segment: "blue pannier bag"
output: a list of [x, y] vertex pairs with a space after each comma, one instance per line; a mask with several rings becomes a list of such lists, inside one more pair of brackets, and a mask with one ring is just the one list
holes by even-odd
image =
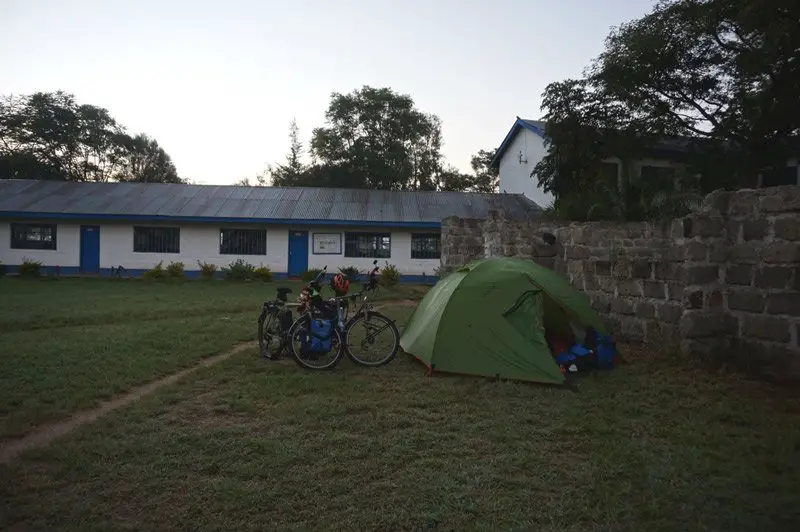
[[326, 353], [330, 351], [332, 347], [333, 331], [333, 324], [332, 320], [320, 319], [312, 319], [311, 323], [310, 340], [309, 351], [321, 353]]
[[597, 342], [595, 350], [596, 354], [596, 361], [598, 369], [611, 369], [616, 366], [617, 358], [617, 351], [614, 339], [607, 335], [599, 334], [597, 336]]

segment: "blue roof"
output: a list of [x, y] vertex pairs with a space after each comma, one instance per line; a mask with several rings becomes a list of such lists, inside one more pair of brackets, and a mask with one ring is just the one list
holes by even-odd
[[440, 227], [442, 219], [451, 216], [482, 219], [487, 218], [490, 210], [503, 210], [509, 217], [529, 219], [542, 212], [538, 205], [521, 194], [494, 194], [432, 191], [395, 191], [334, 188], [221, 186], [182, 184], [140, 183], [107, 183], [24, 180], [0, 180], [0, 217], [9, 218], [93, 220], [252, 223], [319, 225], [348, 225], [414, 227]]
[[530, 131], [544, 139], [546, 138], [545, 133], [546, 123], [542, 121], [523, 119], [516, 116], [516, 120], [499, 147], [490, 163], [490, 167], [497, 167], [502, 156], [516, 136], [521, 130], [525, 129]]

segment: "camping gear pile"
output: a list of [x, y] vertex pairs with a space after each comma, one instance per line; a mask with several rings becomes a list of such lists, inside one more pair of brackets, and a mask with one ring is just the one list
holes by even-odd
[[527, 260], [503, 257], [475, 261], [442, 279], [423, 299], [413, 313], [400, 342], [402, 348], [427, 366], [430, 372], [436, 371], [556, 384], [564, 384], [568, 373], [578, 373], [592, 369], [610, 369], [616, 365], [617, 354], [614, 342], [601, 316], [592, 309], [588, 297], [572, 287], [567, 280], [551, 270]]

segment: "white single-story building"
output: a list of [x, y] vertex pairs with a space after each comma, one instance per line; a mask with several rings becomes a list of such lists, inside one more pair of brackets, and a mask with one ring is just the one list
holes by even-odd
[[[544, 158], [548, 151], [545, 122], [517, 117], [495, 154], [490, 165], [499, 169], [499, 189], [501, 193], [523, 194], [527, 197], [543, 207], [551, 204], [554, 200], [553, 196], [539, 188], [537, 178], [530, 176], [537, 164]], [[690, 139], [684, 138], [664, 139], [648, 150], [648, 157], [633, 162], [630, 169], [634, 175], [645, 177], [665, 172], [670, 176], [675, 176], [677, 170], [683, 166]], [[800, 184], [800, 171], [797, 158], [788, 159], [785, 170], [759, 175], [751, 186], [757, 187]], [[602, 161], [605, 165], [604, 171], [621, 179], [623, 174], [622, 160], [612, 157]]]
[[268, 266], [277, 278], [297, 277], [307, 270], [327, 266], [330, 272], [349, 265], [368, 272], [374, 260], [396, 266], [406, 282], [433, 280], [440, 265], [441, 241], [441, 222], [445, 217], [486, 218], [490, 210], [500, 209], [512, 217], [538, 216], [541, 207], [520, 194], [488, 194], [426, 191], [389, 191], [319, 188], [223, 186], [145, 183], [88, 183], [23, 180], [0, 180], [0, 261], [13, 273], [26, 259], [41, 262], [46, 273], [109, 275], [121, 265], [128, 275], [137, 276], [161, 263], [182, 262], [188, 275], [197, 275], [200, 262], [224, 267], [240, 258], [256, 267]]

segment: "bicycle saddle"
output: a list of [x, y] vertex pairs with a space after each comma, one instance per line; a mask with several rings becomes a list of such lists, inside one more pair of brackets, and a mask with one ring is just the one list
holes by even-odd
[[286, 288], [282, 287], [277, 289], [277, 294], [280, 296], [285, 296], [293, 292], [291, 288]]

